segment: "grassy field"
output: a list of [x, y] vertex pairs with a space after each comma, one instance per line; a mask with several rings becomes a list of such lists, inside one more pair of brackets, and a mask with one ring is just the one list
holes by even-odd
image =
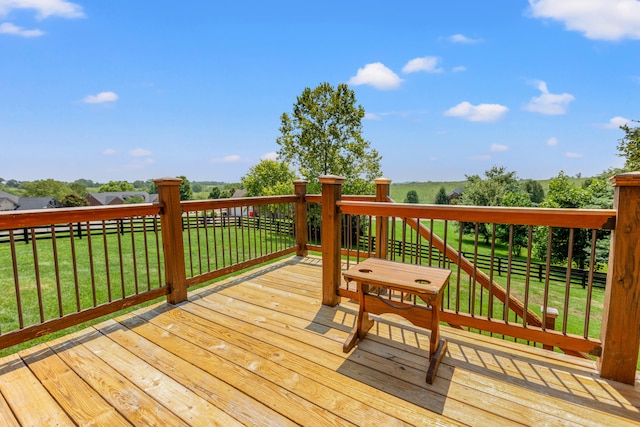
[[[437, 181], [417, 182], [409, 182], [395, 183], [392, 181], [390, 188], [390, 196], [395, 202], [402, 203], [405, 199], [408, 192], [412, 190], [417, 192], [419, 203], [426, 204], [433, 204], [436, 196], [440, 188], [444, 187], [447, 194], [455, 189], [459, 187], [464, 187], [468, 181], [459, 181], [441, 182]], [[570, 177], [569, 181], [575, 185], [580, 187], [587, 178], [580, 178]], [[550, 179], [545, 180], [537, 180], [541, 185], [546, 194], [548, 190]]]
[[[161, 237], [150, 232], [145, 236], [141, 233], [133, 233], [100, 235], [87, 239], [86, 235], [81, 239], [58, 238], [54, 241], [49, 239], [37, 240], [35, 246], [31, 243], [16, 242], [14, 250], [17, 263], [17, 286], [14, 274], [11, 245], [7, 243], [0, 244], [0, 310], [0, 332], [5, 333], [33, 325], [159, 287], [164, 281], [162, 245]], [[262, 231], [257, 235], [239, 227], [216, 227], [216, 234], [211, 227], [207, 233], [204, 227], [184, 233], [186, 254], [185, 259], [188, 276], [227, 266], [292, 245], [294, 241], [291, 237], [269, 231]], [[112, 315], [31, 342], [0, 351], [0, 356], [12, 353], [28, 346], [77, 330], [116, 315]], [[235, 244], [246, 247], [247, 251], [235, 251]], [[209, 252], [204, 246], [208, 238]], [[192, 251], [188, 252], [190, 242]], [[202, 247], [196, 247], [202, 241]]]

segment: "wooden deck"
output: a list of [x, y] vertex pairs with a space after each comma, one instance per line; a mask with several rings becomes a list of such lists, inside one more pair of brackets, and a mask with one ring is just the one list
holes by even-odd
[[173, 307], [163, 303], [0, 360], [0, 425], [44, 426], [63, 425], [147, 426], [216, 425], [370, 425], [381, 426], [404, 425], [572, 425], [613, 426], [640, 425], [640, 384], [631, 386], [599, 379], [591, 362], [444, 327], [440, 330], [450, 343], [433, 385], [425, 384], [429, 332], [406, 324], [401, 318], [389, 317], [380, 318], [363, 341], [349, 354], [342, 353], [342, 345], [355, 320], [356, 306], [346, 301], [335, 309], [321, 306], [321, 266], [319, 258], [295, 258], [256, 270], [193, 293], [189, 302]]

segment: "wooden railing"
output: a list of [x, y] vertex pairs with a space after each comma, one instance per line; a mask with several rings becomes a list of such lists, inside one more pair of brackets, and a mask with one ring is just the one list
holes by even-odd
[[[614, 210], [559, 210], [394, 204], [388, 199], [390, 180], [377, 180], [376, 196], [341, 196], [342, 177], [321, 177], [322, 195], [307, 195], [305, 181], [295, 182], [295, 195], [269, 197], [181, 202], [179, 196], [180, 179], [158, 179], [159, 203], [150, 204], [0, 213], [0, 308], [0, 349], [162, 296], [174, 304], [187, 299], [187, 289], [223, 275], [288, 254], [305, 255], [309, 249], [322, 251], [323, 304], [336, 305], [342, 296], [354, 296], [341, 278], [341, 266], [371, 256], [450, 268], [452, 276], [441, 318], [449, 324], [567, 350], [574, 353], [587, 352], [598, 356], [598, 368], [603, 377], [633, 384], [640, 340], [640, 274], [636, 268], [640, 253], [640, 174], [628, 174], [615, 177], [616, 202]], [[477, 268], [478, 235], [476, 230], [474, 256], [462, 255], [462, 227], [455, 228], [458, 223], [506, 224], [512, 230], [523, 225], [530, 235], [535, 227], [582, 229], [591, 230], [590, 276], [585, 287], [572, 285], [570, 276], [572, 253], [568, 253], [568, 275], [565, 283], [553, 281], [548, 274], [542, 286], [532, 284], [530, 269], [522, 284], [510, 272], [508, 259], [506, 277], [494, 273], [494, 268]], [[595, 244], [602, 230], [611, 230], [611, 249], [607, 265], [607, 283], [600, 308], [595, 302], [593, 281]], [[550, 295], [560, 289], [560, 305], [552, 307]], [[533, 259], [529, 243], [526, 258], [530, 265]], [[582, 326], [575, 329], [576, 312]], [[559, 310], [553, 325], [553, 309]], [[495, 260], [494, 242], [490, 253]], [[117, 233], [110, 227], [117, 223]], [[599, 316], [601, 324], [592, 321]]]
[[[613, 181], [616, 191], [616, 209], [610, 210], [509, 208], [400, 204], [388, 203], [389, 180], [379, 180], [376, 202], [351, 201], [341, 195], [342, 178], [330, 176], [321, 178], [323, 193], [321, 198], [322, 224], [321, 248], [323, 256], [323, 304], [336, 305], [341, 295], [352, 298], [356, 295], [341, 279], [341, 268], [368, 256], [374, 256], [407, 262], [432, 265], [435, 259], [438, 266], [452, 269], [452, 280], [446, 293], [441, 319], [452, 325], [512, 338], [525, 343], [538, 343], [546, 348], [558, 347], [574, 355], [588, 353], [597, 357], [601, 376], [629, 383], [635, 382], [640, 338], [640, 275], [635, 267], [640, 256], [640, 217], [637, 213], [640, 200], [640, 173], [617, 176]], [[506, 276], [499, 279], [493, 267], [487, 272], [477, 267], [478, 251], [479, 224], [504, 225], [509, 229], [507, 267], [510, 263], [516, 227], [523, 227], [527, 234], [526, 259], [528, 270], [524, 280], [519, 279], [507, 269]], [[571, 272], [574, 257], [573, 243], [578, 233], [590, 235], [589, 276], [585, 287], [572, 285]], [[542, 229], [548, 234], [545, 281], [542, 285], [534, 284], [531, 278], [533, 232]], [[566, 228], [569, 238], [565, 281], [554, 281], [549, 273], [552, 266], [550, 254], [557, 247], [553, 231]], [[604, 292], [593, 287], [597, 243], [609, 229], [611, 236], [611, 249], [608, 262], [607, 286]], [[472, 224], [473, 257], [462, 256], [463, 224]], [[421, 257], [417, 252], [393, 250], [396, 241], [407, 242], [406, 247], [426, 247], [429, 257]], [[490, 248], [491, 257], [495, 258], [495, 229], [494, 225]], [[430, 255], [434, 252], [445, 254], [444, 262]], [[443, 236], [434, 232], [434, 224], [443, 230]], [[362, 241], [375, 243], [366, 246]]]
[[[299, 219], [306, 222], [306, 217], [296, 213], [304, 210], [302, 194], [287, 196], [181, 202], [179, 198], [180, 179], [157, 180], [159, 203], [27, 211], [0, 212], [0, 348], [4, 348], [161, 297], [166, 297], [169, 302], [176, 303], [186, 300], [188, 288], [236, 271], [291, 253], [305, 254], [304, 233], [297, 233]], [[297, 192], [304, 191], [304, 183], [297, 183]]]

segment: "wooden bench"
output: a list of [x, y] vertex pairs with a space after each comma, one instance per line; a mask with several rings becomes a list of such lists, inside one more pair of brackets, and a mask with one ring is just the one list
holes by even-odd
[[[359, 307], [356, 324], [344, 343], [343, 352], [348, 352], [353, 348], [359, 339], [363, 339], [368, 331], [373, 325], [373, 320], [369, 319], [369, 314], [395, 313], [420, 326], [424, 326], [431, 330], [429, 356], [430, 361], [425, 381], [431, 385], [447, 346], [446, 339], [441, 339], [439, 329], [439, 314], [441, 307], [443, 291], [449, 281], [451, 270], [441, 269], [374, 258], [370, 258], [344, 271], [343, 275], [347, 282], [356, 281]], [[404, 295], [420, 298], [431, 309], [404, 302]], [[391, 298], [395, 291], [400, 293], [400, 298]], [[375, 293], [371, 292], [372, 287], [377, 287], [381, 290]]]

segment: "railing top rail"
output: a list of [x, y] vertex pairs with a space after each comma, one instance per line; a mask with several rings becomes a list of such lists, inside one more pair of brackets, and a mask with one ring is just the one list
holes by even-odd
[[266, 196], [218, 199], [190, 201], [185, 201], [181, 202], [182, 209], [186, 212], [237, 207], [254, 206], [273, 204], [280, 204], [296, 202], [298, 199], [298, 195], [285, 195], [281, 196]]
[[[375, 196], [371, 195], [342, 195], [342, 200], [349, 201], [374, 202], [376, 200]], [[307, 202], [311, 202], [320, 203], [322, 202], [322, 196], [319, 194], [307, 194], [305, 197]]]
[[423, 218], [469, 222], [481, 222], [501, 224], [532, 225], [574, 228], [613, 229], [616, 217], [616, 211], [612, 209], [566, 209], [544, 208], [496, 207], [437, 205], [428, 205], [400, 203], [348, 201], [344, 200], [337, 203], [343, 214], [385, 216], [407, 218]]
[[163, 207], [162, 203], [141, 203], [141, 204], [110, 206], [44, 209], [17, 211], [4, 211], [0, 212], [0, 230], [43, 226], [47, 226], [53, 224], [64, 224], [78, 222], [108, 220], [134, 216], [158, 215]]

